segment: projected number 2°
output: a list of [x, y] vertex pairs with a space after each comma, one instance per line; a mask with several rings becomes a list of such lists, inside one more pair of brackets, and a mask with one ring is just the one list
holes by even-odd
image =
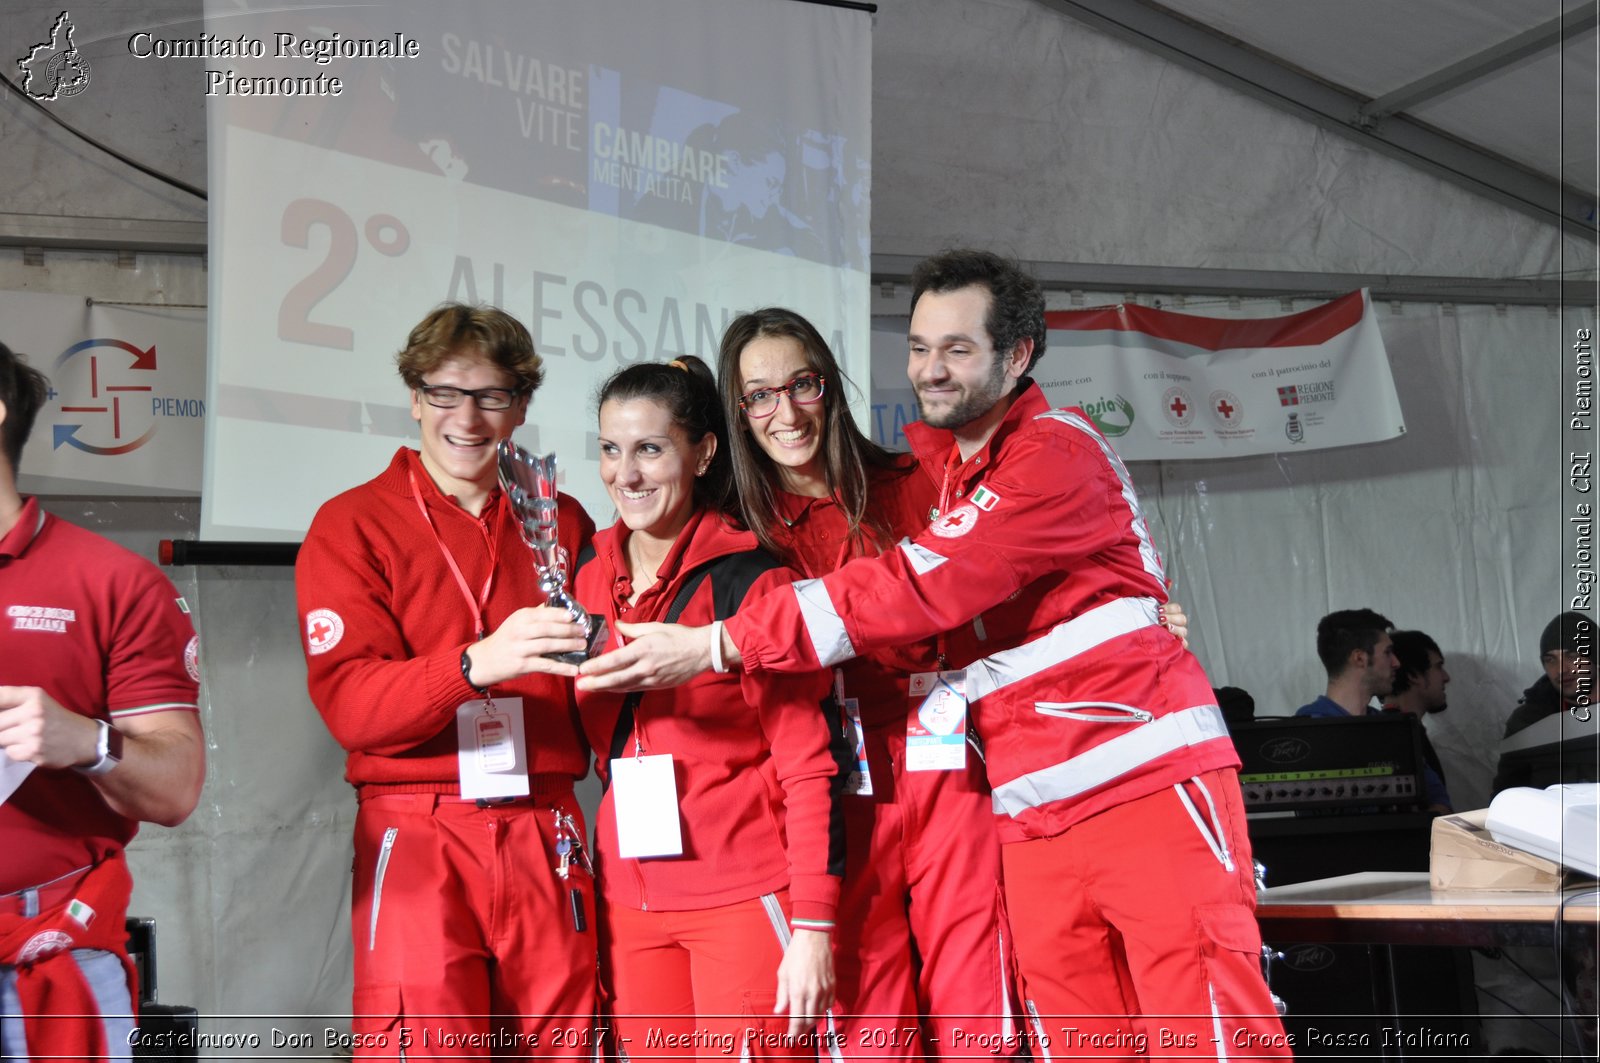
[[[282, 220], [280, 237], [286, 246], [309, 249], [313, 227], [325, 226], [330, 236], [322, 262], [284, 294], [278, 313], [278, 337], [284, 341], [351, 351], [354, 346], [354, 332], [349, 327], [311, 320], [311, 312], [350, 275], [360, 247], [355, 221], [339, 207], [321, 199], [299, 198], [286, 205]], [[380, 254], [391, 257], [402, 255], [410, 245], [410, 234], [404, 224], [392, 215], [379, 213], [366, 218], [363, 234], [367, 243]]]

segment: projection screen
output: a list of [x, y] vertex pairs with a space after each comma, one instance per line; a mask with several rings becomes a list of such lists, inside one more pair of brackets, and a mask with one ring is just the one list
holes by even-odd
[[307, 5], [206, 0], [205, 49], [211, 184], [210, 384], [201, 536], [222, 540], [298, 540], [323, 500], [379, 473], [396, 447], [416, 440], [407, 393], [391, 361], [412, 325], [442, 300], [499, 305], [529, 325], [548, 371], [518, 442], [560, 456], [565, 487], [605, 526], [613, 513], [598, 482], [592, 395], [601, 379], [622, 365], [692, 352], [713, 363], [722, 327], [736, 312], [777, 303], [810, 316], [864, 388], [869, 364], [870, 18], [865, 12], [786, 0], [635, 0]]

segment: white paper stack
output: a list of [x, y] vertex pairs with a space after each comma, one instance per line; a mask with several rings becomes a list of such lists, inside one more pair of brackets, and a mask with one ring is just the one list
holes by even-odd
[[1546, 789], [1512, 788], [1497, 795], [1490, 804], [1487, 828], [1496, 841], [1537, 855], [1591, 875], [1600, 875], [1600, 861], [1597, 857], [1600, 836], [1600, 783], [1554, 785]]

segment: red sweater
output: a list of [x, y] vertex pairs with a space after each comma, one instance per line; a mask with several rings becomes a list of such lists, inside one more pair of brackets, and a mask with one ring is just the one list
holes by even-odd
[[[826, 673], [814, 671], [796, 675], [705, 673], [681, 687], [644, 694], [629, 728], [621, 718], [624, 694], [578, 693], [583, 725], [607, 786], [596, 828], [602, 888], [609, 901], [637, 909], [699, 911], [789, 888], [795, 920], [833, 920], [842, 869], [842, 822], [832, 786], [837, 764], [829, 745], [835, 733], [824, 707], [829, 684]], [[697, 513], [678, 537], [652, 585], [632, 604], [625, 547], [628, 530], [621, 523], [595, 536], [596, 557], [577, 573], [577, 596], [589, 610], [607, 617], [615, 644], [616, 620], [642, 622], [662, 619], [692, 572], [708, 561], [757, 550], [753, 534], [735, 530], [717, 515]], [[619, 856], [608, 760], [614, 750], [630, 756], [638, 739], [645, 754], [670, 754], [674, 760], [684, 853], [677, 858], [625, 859]], [[702, 626], [714, 619], [715, 599], [738, 594], [738, 586], [719, 585], [715, 575], [698, 585], [679, 621]], [[753, 567], [764, 568], [744, 592], [751, 597], [788, 585], [794, 573], [756, 552]]]
[[[387, 469], [372, 481], [337, 496], [320, 507], [297, 558], [296, 587], [311, 698], [335, 738], [348, 752], [346, 778], [362, 792], [459, 792], [454, 718], [458, 704], [478, 697], [460, 673], [460, 655], [473, 641], [473, 614], [440, 549], [443, 541], [475, 596], [495, 570], [484, 619], [491, 633], [516, 609], [544, 603], [531, 558], [502, 493], [496, 488], [479, 517], [473, 517], [437, 488], [414, 450], [401, 447]], [[569, 683], [564, 679], [534, 674], [493, 687], [493, 696], [523, 698], [530, 773], [583, 777], [589, 756], [573, 717]], [[572, 559], [593, 534], [593, 523], [575, 500], [559, 497], [560, 543]], [[440, 540], [425, 522], [412, 491], [413, 478], [427, 506]]]
[[[834, 499], [808, 497], [777, 490], [776, 503], [784, 524], [773, 531], [805, 576], [819, 579], [854, 558], [876, 556], [902, 538], [915, 535], [925, 529], [938, 499], [938, 486], [911, 454], [902, 454], [887, 468], [869, 468], [869, 509], [886, 526], [887, 541], [876, 541], [864, 535], [849, 537], [847, 516]], [[841, 664], [846, 698], [855, 698], [865, 727], [903, 730], [909, 710], [908, 683], [910, 673], [935, 670], [937, 655], [934, 639], [886, 647]]]

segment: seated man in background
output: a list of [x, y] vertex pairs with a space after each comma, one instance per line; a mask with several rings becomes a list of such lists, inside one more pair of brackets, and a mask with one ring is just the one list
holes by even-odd
[[[1424, 716], [1442, 712], [1447, 708], [1445, 689], [1450, 680], [1441, 651], [1434, 639], [1419, 631], [1399, 631], [1392, 634], [1392, 648], [1399, 664], [1394, 673], [1392, 692], [1384, 698], [1383, 711], [1404, 713], [1416, 717], [1420, 722]], [[1423, 774], [1429, 811], [1444, 814], [1453, 810], [1446, 786], [1441, 761], [1423, 727], [1420, 738], [1425, 764]]]
[[17, 489], [21, 453], [50, 386], [45, 377], [0, 343], [0, 618], [0, 844], [0, 1059], [129, 1059], [134, 1025], [134, 971], [126, 950], [126, 914], [132, 885], [123, 851], [143, 820], [176, 827], [194, 810], [204, 779], [204, 744], [197, 712], [198, 643], [183, 600], [156, 566], [107, 540], [47, 514]]
[[1389, 695], [1398, 661], [1392, 648], [1391, 621], [1370, 609], [1334, 611], [1322, 618], [1317, 627], [1317, 652], [1328, 674], [1327, 693], [1298, 709], [1294, 715], [1304, 717], [1367, 716], [1372, 698]]
[[[1597, 630], [1594, 620], [1579, 612], [1565, 612], [1552, 619], [1542, 632], [1539, 646], [1544, 675], [1524, 691], [1523, 698], [1507, 720], [1503, 738], [1508, 738], [1560, 711], [1568, 711], [1581, 720], [1593, 711], [1595, 646]], [[1598, 774], [1595, 756], [1565, 756], [1553, 746], [1547, 755], [1501, 755], [1492, 789], [1494, 793], [1517, 786], [1541, 788], [1561, 783], [1595, 782]]]

